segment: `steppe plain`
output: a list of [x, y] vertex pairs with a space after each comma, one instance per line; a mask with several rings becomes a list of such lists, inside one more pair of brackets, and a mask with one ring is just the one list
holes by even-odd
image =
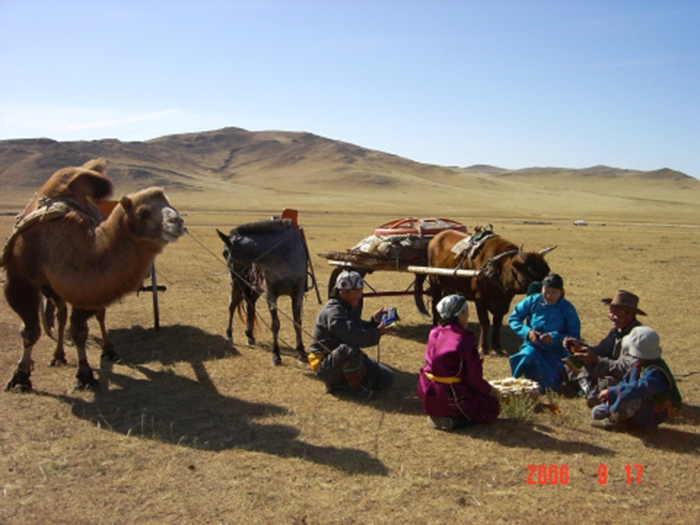
[[[108, 332], [124, 362], [119, 364], [99, 363], [99, 338], [90, 337], [89, 357], [102, 383], [98, 393], [73, 391], [76, 354], [67, 348], [68, 367], [48, 368], [54, 342], [46, 336], [35, 347], [34, 394], [0, 394], [0, 522], [11, 524], [51, 523], [355, 523], [695, 523], [700, 512], [700, 363], [697, 313], [700, 290], [700, 181], [669, 170], [637, 172], [598, 167], [587, 170], [539, 169], [512, 171], [483, 166], [466, 169], [429, 166], [305, 134], [246, 135], [241, 129], [164, 138], [146, 143], [69, 143], [9, 141], [0, 142], [0, 238], [10, 235], [15, 216], [52, 170], [103, 155], [116, 182], [116, 196], [150, 184], [164, 185], [172, 203], [184, 214], [189, 233], [157, 257], [158, 280], [168, 288], [159, 297], [161, 330], [154, 330], [151, 295], [129, 296], [107, 310]], [[286, 207], [298, 209], [323, 298], [331, 268], [318, 254], [350, 248], [384, 222], [402, 216], [449, 217], [472, 227], [489, 222], [502, 235], [532, 251], [557, 243], [547, 261], [565, 280], [567, 297], [579, 310], [585, 339], [595, 342], [606, 334], [610, 324], [600, 300], [622, 287], [640, 295], [646, 322], [660, 332], [665, 358], [675, 373], [685, 402], [681, 417], [654, 432], [608, 433], [590, 428], [588, 411], [581, 400], [554, 399], [563, 412], [500, 418], [492, 424], [448, 433], [427, 429], [415, 388], [430, 325], [417, 313], [411, 298], [368, 299], [366, 309], [397, 305], [402, 320], [396, 330], [367, 352], [396, 370], [396, 385], [367, 402], [328, 394], [307, 368], [296, 365], [291, 321], [282, 317], [283, 365], [271, 367], [268, 311], [259, 309], [258, 346], [246, 347], [240, 319], [236, 319], [233, 346], [225, 340], [229, 279], [216, 231], [276, 214]], [[4, 300], [0, 301], [0, 380], [8, 380], [20, 355], [19, 320]], [[378, 290], [403, 290], [412, 282], [409, 274], [378, 271], [367, 279]], [[528, 484], [530, 465], [568, 469], [568, 483]], [[508, 357], [488, 355], [484, 364], [487, 380], [509, 375]], [[313, 291], [306, 296], [304, 318], [306, 344], [319, 306]], [[507, 352], [514, 353], [520, 343], [506, 327], [503, 332]], [[281, 299], [282, 315], [290, 316], [289, 300]], [[572, 225], [579, 218], [588, 221], [586, 228]]]

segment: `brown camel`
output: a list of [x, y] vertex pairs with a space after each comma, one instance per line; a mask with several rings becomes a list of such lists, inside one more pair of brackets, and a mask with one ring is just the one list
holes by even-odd
[[88, 363], [85, 348], [88, 333], [87, 320], [96, 313], [130, 292], [137, 290], [148, 273], [152, 262], [168, 242], [176, 241], [185, 231], [182, 219], [170, 205], [162, 188], [150, 188], [123, 197], [108, 218], [102, 222], [95, 201], [107, 198], [112, 193], [112, 182], [106, 175], [105, 161], [97, 158], [80, 167], [65, 168], [53, 174], [32, 199], [19, 218], [12, 235], [6, 243], [0, 263], [6, 270], [4, 290], [8, 302], [22, 320], [23, 356], [5, 389], [31, 390], [32, 350], [41, 333], [40, 316], [41, 294], [49, 297], [61, 312], [69, 303], [72, 307], [69, 333], [77, 347], [78, 361], [78, 386], [82, 388], [96, 388], [98, 384]]

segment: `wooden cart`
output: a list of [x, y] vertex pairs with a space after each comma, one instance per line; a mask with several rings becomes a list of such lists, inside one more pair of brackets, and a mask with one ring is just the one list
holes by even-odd
[[[479, 271], [472, 270], [432, 268], [427, 265], [427, 248], [431, 239], [440, 232], [449, 229], [466, 232], [466, 226], [450, 219], [440, 218], [418, 218], [412, 217], [392, 221], [375, 228], [373, 235], [364, 239], [357, 246], [342, 252], [334, 251], [319, 255], [327, 259], [330, 265], [335, 266], [328, 280], [328, 296], [330, 297], [339, 274], [344, 270], [354, 270], [364, 278], [368, 275], [378, 271], [401, 272], [414, 274], [445, 275], [463, 277], [479, 276]], [[429, 295], [430, 291], [426, 289], [417, 289], [417, 281], [415, 277], [405, 290], [378, 291], [365, 279], [366, 286], [370, 290], [363, 292], [363, 298], [370, 297], [412, 296], [422, 301], [424, 295]]]

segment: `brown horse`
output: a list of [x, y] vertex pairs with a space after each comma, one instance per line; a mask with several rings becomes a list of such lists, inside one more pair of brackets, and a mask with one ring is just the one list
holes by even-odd
[[32, 199], [19, 218], [12, 235], [6, 243], [0, 263], [7, 270], [4, 290], [7, 301], [23, 321], [21, 334], [25, 351], [5, 389], [31, 390], [32, 350], [41, 333], [40, 318], [41, 294], [50, 298], [60, 311], [68, 304], [72, 305], [69, 333], [78, 348], [78, 387], [95, 388], [98, 384], [88, 363], [85, 348], [88, 333], [87, 320], [92, 316], [126, 294], [137, 290], [148, 273], [152, 262], [168, 243], [177, 240], [185, 231], [182, 219], [170, 205], [162, 188], [149, 188], [122, 198], [110, 216], [102, 222], [95, 201], [106, 198], [112, 193], [112, 182], [106, 175], [105, 160], [97, 159], [78, 167], [65, 168], [53, 174]]
[[[428, 266], [439, 268], [481, 270], [479, 277], [462, 277], [430, 276], [433, 311], [433, 322], [437, 321], [436, 303], [445, 295], [458, 292], [475, 303], [480, 326], [479, 349], [482, 354], [487, 354], [489, 350], [487, 335], [490, 324], [489, 313], [493, 316], [492, 348], [497, 352], [501, 352], [500, 330], [504, 316], [508, 314], [513, 297], [517, 294], [525, 293], [529, 284], [544, 278], [551, 271], [543, 256], [557, 246], [551, 247], [539, 252], [523, 252], [518, 246], [495, 234], [487, 235], [481, 245], [470, 254], [453, 253], [452, 249], [457, 243], [466, 239], [466, 234], [452, 230], [446, 230], [435, 236], [428, 245]], [[421, 290], [425, 276], [418, 275], [416, 289]], [[417, 304], [423, 313], [427, 313], [421, 299]]]

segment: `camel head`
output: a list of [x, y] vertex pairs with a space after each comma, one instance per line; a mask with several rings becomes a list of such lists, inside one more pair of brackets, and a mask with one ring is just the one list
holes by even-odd
[[122, 197], [120, 205], [127, 218], [127, 222], [129, 230], [133, 236], [140, 240], [149, 241], [164, 247], [167, 243], [177, 241], [186, 231], [183, 220], [176, 210], [172, 208], [162, 188], [153, 187]]

